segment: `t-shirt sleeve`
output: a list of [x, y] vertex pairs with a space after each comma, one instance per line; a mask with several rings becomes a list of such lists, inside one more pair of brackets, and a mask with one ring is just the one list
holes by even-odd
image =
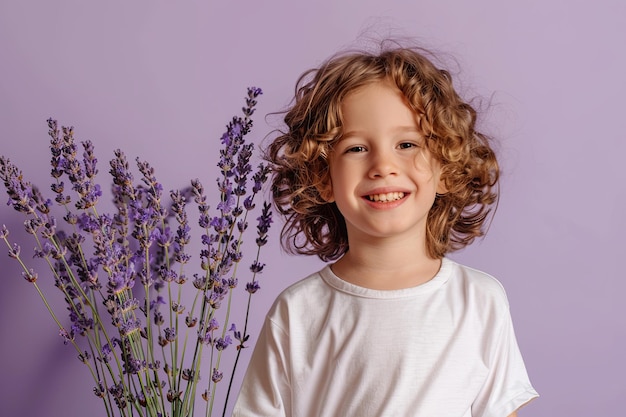
[[289, 417], [291, 413], [289, 376], [286, 356], [288, 340], [287, 333], [268, 318], [267, 317], [259, 335], [233, 411], [233, 417]]
[[502, 320], [499, 327], [496, 331], [496, 336], [493, 340], [489, 356], [489, 373], [483, 386], [472, 407], [472, 417], [504, 417], [508, 416], [520, 407], [538, 396], [531, 384], [516, 339], [507, 302], [506, 307], [498, 314]]

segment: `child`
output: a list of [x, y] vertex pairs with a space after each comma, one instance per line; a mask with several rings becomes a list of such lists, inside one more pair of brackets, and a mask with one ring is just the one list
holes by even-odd
[[455, 92], [449, 72], [436, 68], [421, 51], [397, 46], [377, 54], [351, 53], [332, 57], [320, 69], [308, 71], [300, 78], [293, 106], [285, 116], [287, 131], [271, 143], [267, 155], [274, 165], [273, 194], [277, 208], [286, 216], [282, 245], [292, 252], [318, 255], [323, 261], [336, 261], [287, 289], [279, 296], [269, 312], [255, 348], [234, 411], [234, 416], [443, 417], [506, 417], [538, 395], [530, 384], [514, 335], [506, 296], [499, 282], [485, 273], [458, 264], [444, 256], [450, 251], [464, 247], [483, 233], [485, 220], [497, 198], [495, 190], [499, 173], [496, 159], [486, 137], [475, 129], [476, 111]]

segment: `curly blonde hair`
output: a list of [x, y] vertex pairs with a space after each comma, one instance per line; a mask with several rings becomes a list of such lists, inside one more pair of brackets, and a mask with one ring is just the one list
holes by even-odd
[[441, 165], [441, 179], [447, 190], [446, 194], [438, 194], [428, 216], [426, 243], [429, 256], [439, 258], [450, 252], [464, 247], [485, 233], [485, 221], [498, 197], [497, 188], [499, 169], [495, 154], [489, 143], [489, 138], [476, 130], [476, 110], [456, 93], [449, 71], [434, 66], [424, 50], [396, 46], [378, 53], [358, 52], [345, 53], [331, 58], [318, 68], [307, 71], [298, 79], [293, 104], [284, 117], [287, 130], [274, 139], [266, 150], [266, 156], [273, 166], [272, 193], [277, 210], [287, 218], [281, 233], [282, 247], [290, 253], [314, 255], [325, 261], [336, 260], [348, 250], [348, 240], [345, 222], [335, 203], [328, 203], [319, 193], [330, 181], [328, 158], [333, 146], [342, 136], [342, 122], [341, 103], [347, 95], [364, 86], [374, 82], [389, 81], [400, 90], [415, 113], [428, 150]]

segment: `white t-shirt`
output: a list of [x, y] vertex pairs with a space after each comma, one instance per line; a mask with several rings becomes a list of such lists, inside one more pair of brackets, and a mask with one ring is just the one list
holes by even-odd
[[353, 417], [505, 417], [538, 395], [531, 385], [515, 338], [506, 295], [500, 283], [491, 276], [444, 258], [439, 272], [431, 281], [413, 288], [386, 291], [374, 290], [353, 285], [335, 276], [329, 266], [286, 289], [277, 299], [268, 314], [254, 351], [232, 416]]

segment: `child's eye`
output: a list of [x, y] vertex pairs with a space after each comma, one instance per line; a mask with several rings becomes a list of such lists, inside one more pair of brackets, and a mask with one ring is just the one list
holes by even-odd
[[353, 146], [346, 149], [346, 153], [354, 153], [365, 152], [366, 150], [367, 149], [363, 146]]
[[408, 149], [416, 147], [418, 147], [419, 146], [415, 143], [411, 142], [405, 142], [401, 143], [397, 146], [401, 149]]

